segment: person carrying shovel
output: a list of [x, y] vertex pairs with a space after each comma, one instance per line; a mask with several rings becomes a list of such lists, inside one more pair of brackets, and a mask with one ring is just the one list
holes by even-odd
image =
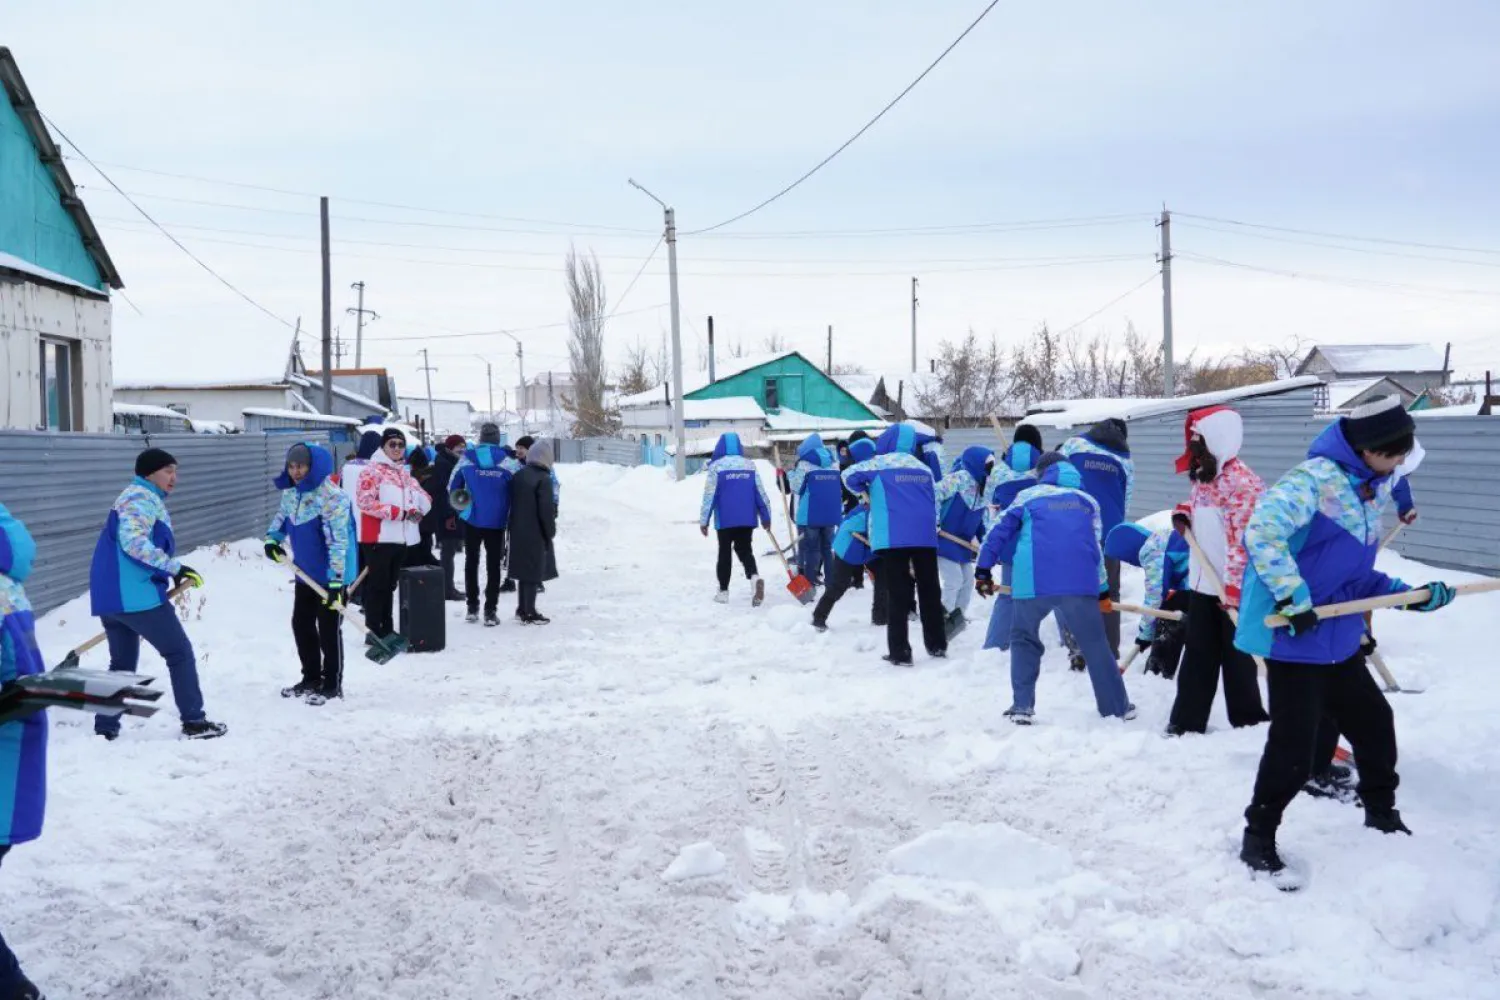
[[[1240, 858], [1254, 872], [1269, 874], [1280, 889], [1295, 889], [1299, 885], [1278, 853], [1276, 837], [1284, 812], [1310, 776], [1320, 727], [1332, 723], [1348, 738], [1358, 763], [1358, 792], [1366, 813], [1365, 825], [1382, 833], [1410, 833], [1395, 806], [1397, 748], [1392, 710], [1367, 668], [1362, 648], [1366, 625], [1359, 614], [1320, 619], [1315, 606], [1405, 592], [1414, 588], [1373, 568], [1381, 542], [1381, 514], [1395, 485], [1395, 472], [1414, 447], [1415, 422], [1396, 397], [1386, 395], [1329, 425], [1311, 445], [1307, 460], [1288, 472], [1260, 498], [1244, 533], [1249, 558], [1235, 643], [1241, 651], [1266, 658], [1270, 724], [1246, 819]], [[1434, 611], [1453, 601], [1455, 589], [1439, 581], [1425, 585], [1429, 598], [1407, 610]], [[1265, 620], [1274, 611], [1285, 625], [1272, 629]]]
[[753, 461], [746, 457], [738, 434], [730, 432], [720, 436], [706, 471], [704, 491], [700, 511], [700, 530], [704, 537], [708, 536], [711, 523], [717, 531], [718, 545], [716, 603], [727, 603], [733, 555], [737, 555], [753, 588], [752, 605], [759, 606], [764, 602], [765, 584], [759, 575], [753, 549], [753, 533], [757, 524], [769, 532], [771, 521], [769, 501]]
[[[836, 603], [857, 584], [866, 570], [871, 574], [873, 583], [872, 624], [883, 627], [887, 624], [887, 596], [880, 573], [880, 562], [869, 545], [869, 505], [862, 499], [843, 518], [833, 540], [834, 555], [828, 585], [819, 598], [812, 615], [812, 626], [821, 633], [827, 629], [827, 619]], [[875, 454], [875, 442], [867, 437], [850, 442], [849, 450], [856, 463], [870, 460]]]
[[279, 564], [289, 557], [282, 542], [291, 541], [294, 564], [313, 581], [326, 581], [324, 597], [300, 579], [295, 584], [292, 623], [293, 635], [303, 674], [297, 683], [281, 690], [282, 697], [297, 697], [316, 707], [342, 695], [343, 655], [340, 613], [355, 580], [358, 561], [351, 504], [346, 493], [332, 481], [333, 456], [318, 444], [300, 443], [289, 448], [284, 469], [272, 482], [281, 490], [280, 506], [268, 529], [265, 545], [266, 556]]

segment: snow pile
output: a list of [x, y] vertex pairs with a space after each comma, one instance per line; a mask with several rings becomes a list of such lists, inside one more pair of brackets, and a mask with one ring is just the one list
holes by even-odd
[[[1069, 672], [1049, 625], [1035, 727], [1016, 729], [999, 718], [1009, 699], [1007, 659], [980, 649], [985, 601], [947, 660], [884, 668], [865, 589], [843, 599], [822, 636], [785, 590], [763, 534], [755, 543], [769, 598], [758, 610], [737, 567], [729, 606], [712, 604], [715, 545], [696, 531], [702, 476], [678, 483], [659, 469], [563, 465], [558, 578], [540, 599], [549, 627], [469, 627], [450, 604], [446, 652], [402, 655], [385, 667], [351, 656], [344, 700], [317, 709], [277, 696], [298, 674], [288, 627], [292, 585], [251, 540], [189, 555], [208, 581], [186, 607], [210, 714], [232, 726], [219, 742], [180, 742], [171, 705], [112, 744], [92, 738], [82, 716], [54, 714], [48, 831], [7, 858], [0, 879], [0, 928], [52, 999], [252, 997], [424, 1000], [428, 998], [972, 998], [1474, 998], [1493, 995], [1500, 934], [1499, 690], [1491, 653], [1500, 594], [1464, 598], [1437, 616], [1383, 611], [1375, 617], [1381, 648], [1397, 677], [1428, 692], [1392, 697], [1402, 753], [1400, 806], [1416, 837], [1385, 837], [1364, 829], [1355, 807], [1302, 797], [1290, 806], [1280, 843], [1312, 878], [1290, 897], [1249, 878], [1234, 854], [1265, 730], [1232, 731], [1217, 712], [1209, 736], [1161, 739], [1174, 688], [1135, 669], [1126, 680], [1141, 717], [1129, 725], [1097, 718], [1085, 676]], [[94, 631], [81, 599], [43, 618], [38, 636], [49, 663]], [[1466, 579], [1385, 555], [1381, 567], [1412, 581]], [[1140, 573], [1127, 574], [1126, 599], [1140, 599]], [[167, 678], [148, 651], [141, 669]]]

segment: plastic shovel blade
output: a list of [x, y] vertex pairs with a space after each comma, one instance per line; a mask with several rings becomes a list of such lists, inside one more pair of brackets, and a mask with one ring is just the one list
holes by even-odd
[[791, 577], [787, 590], [803, 605], [811, 604], [814, 600], [812, 592], [813, 586], [805, 576], [799, 574]]
[[376, 638], [373, 644], [366, 651], [365, 655], [367, 659], [379, 664], [384, 664], [408, 650], [409, 643], [405, 636], [393, 635], [385, 639]]

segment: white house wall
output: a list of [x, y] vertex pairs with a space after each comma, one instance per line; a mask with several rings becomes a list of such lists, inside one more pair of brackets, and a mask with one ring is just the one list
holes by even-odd
[[106, 299], [66, 292], [31, 282], [0, 281], [0, 388], [0, 429], [36, 430], [42, 423], [40, 383], [40, 339], [43, 335], [71, 342], [80, 361], [82, 425], [78, 430], [103, 433], [112, 427], [112, 369], [111, 346], [112, 304]]
[[[467, 435], [471, 433], [473, 409], [466, 401], [434, 400], [432, 406], [432, 419], [435, 425], [433, 429], [440, 434], [460, 434]], [[412, 417], [421, 417], [425, 422], [430, 414], [426, 398], [400, 397], [399, 402], [400, 415], [410, 422]]]
[[119, 389], [114, 397], [121, 402], [148, 404], [175, 408], [185, 406], [187, 416], [195, 420], [220, 420], [229, 422], [236, 426], [243, 426], [243, 411], [248, 408], [300, 410], [288, 389], [268, 387], [264, 388], [201, 389]]

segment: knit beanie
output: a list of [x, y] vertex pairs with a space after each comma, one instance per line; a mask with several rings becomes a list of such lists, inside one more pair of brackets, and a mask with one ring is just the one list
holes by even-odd
[[135, 476], [145, 478], [167, 467], [176, 465], [177, 461], [171, 454], [162, 449], [156, 448], [150, 448], [141, 452], [138, 456], [135, 463]]
[[446, 438], [443, 443], [444, 448], [451, 451], [463, 448], [466, 444], [466, 440], [462, 435], [454, 434]]
[[1013, 435], [1013, 443], [1017, 442], [1029, 444], [1039, 452], [1043, 451], [1042, 435], [1039, 429], [1033, 425], [1022, 423], [1015, 428]]
[[500, 444], [500, 429], [498, 425], [492, 422], [487, 422], [482, 424], [479, 432], [479, 443], [496, 445]]
[[382, 432], [380, 440], [382, 447], [391, 440], [399, 440], [404, 448], [406, 444], [406, 438], [404, 434], [400, 429], [393, 427], [389, 427]]
[[311, 466], [311, 453], [309, 448], [304, 444], [299, 443], [287, 451], [286, 462], [289, 465], [294, 464], [307, 466]]
[[1351, 447], [1357, 451], [1375, 450], [1414, 433], [1416, 424], [1397, 396], [1388, 395], [1380, 397], [1353, 410], [1350, 415], [1341, 419], [1344, 436]]
[[535, 442], [535, 437], [527, 435], [518, 439], [515, 443], [515, 448], [525, 448], [529, 449]]

